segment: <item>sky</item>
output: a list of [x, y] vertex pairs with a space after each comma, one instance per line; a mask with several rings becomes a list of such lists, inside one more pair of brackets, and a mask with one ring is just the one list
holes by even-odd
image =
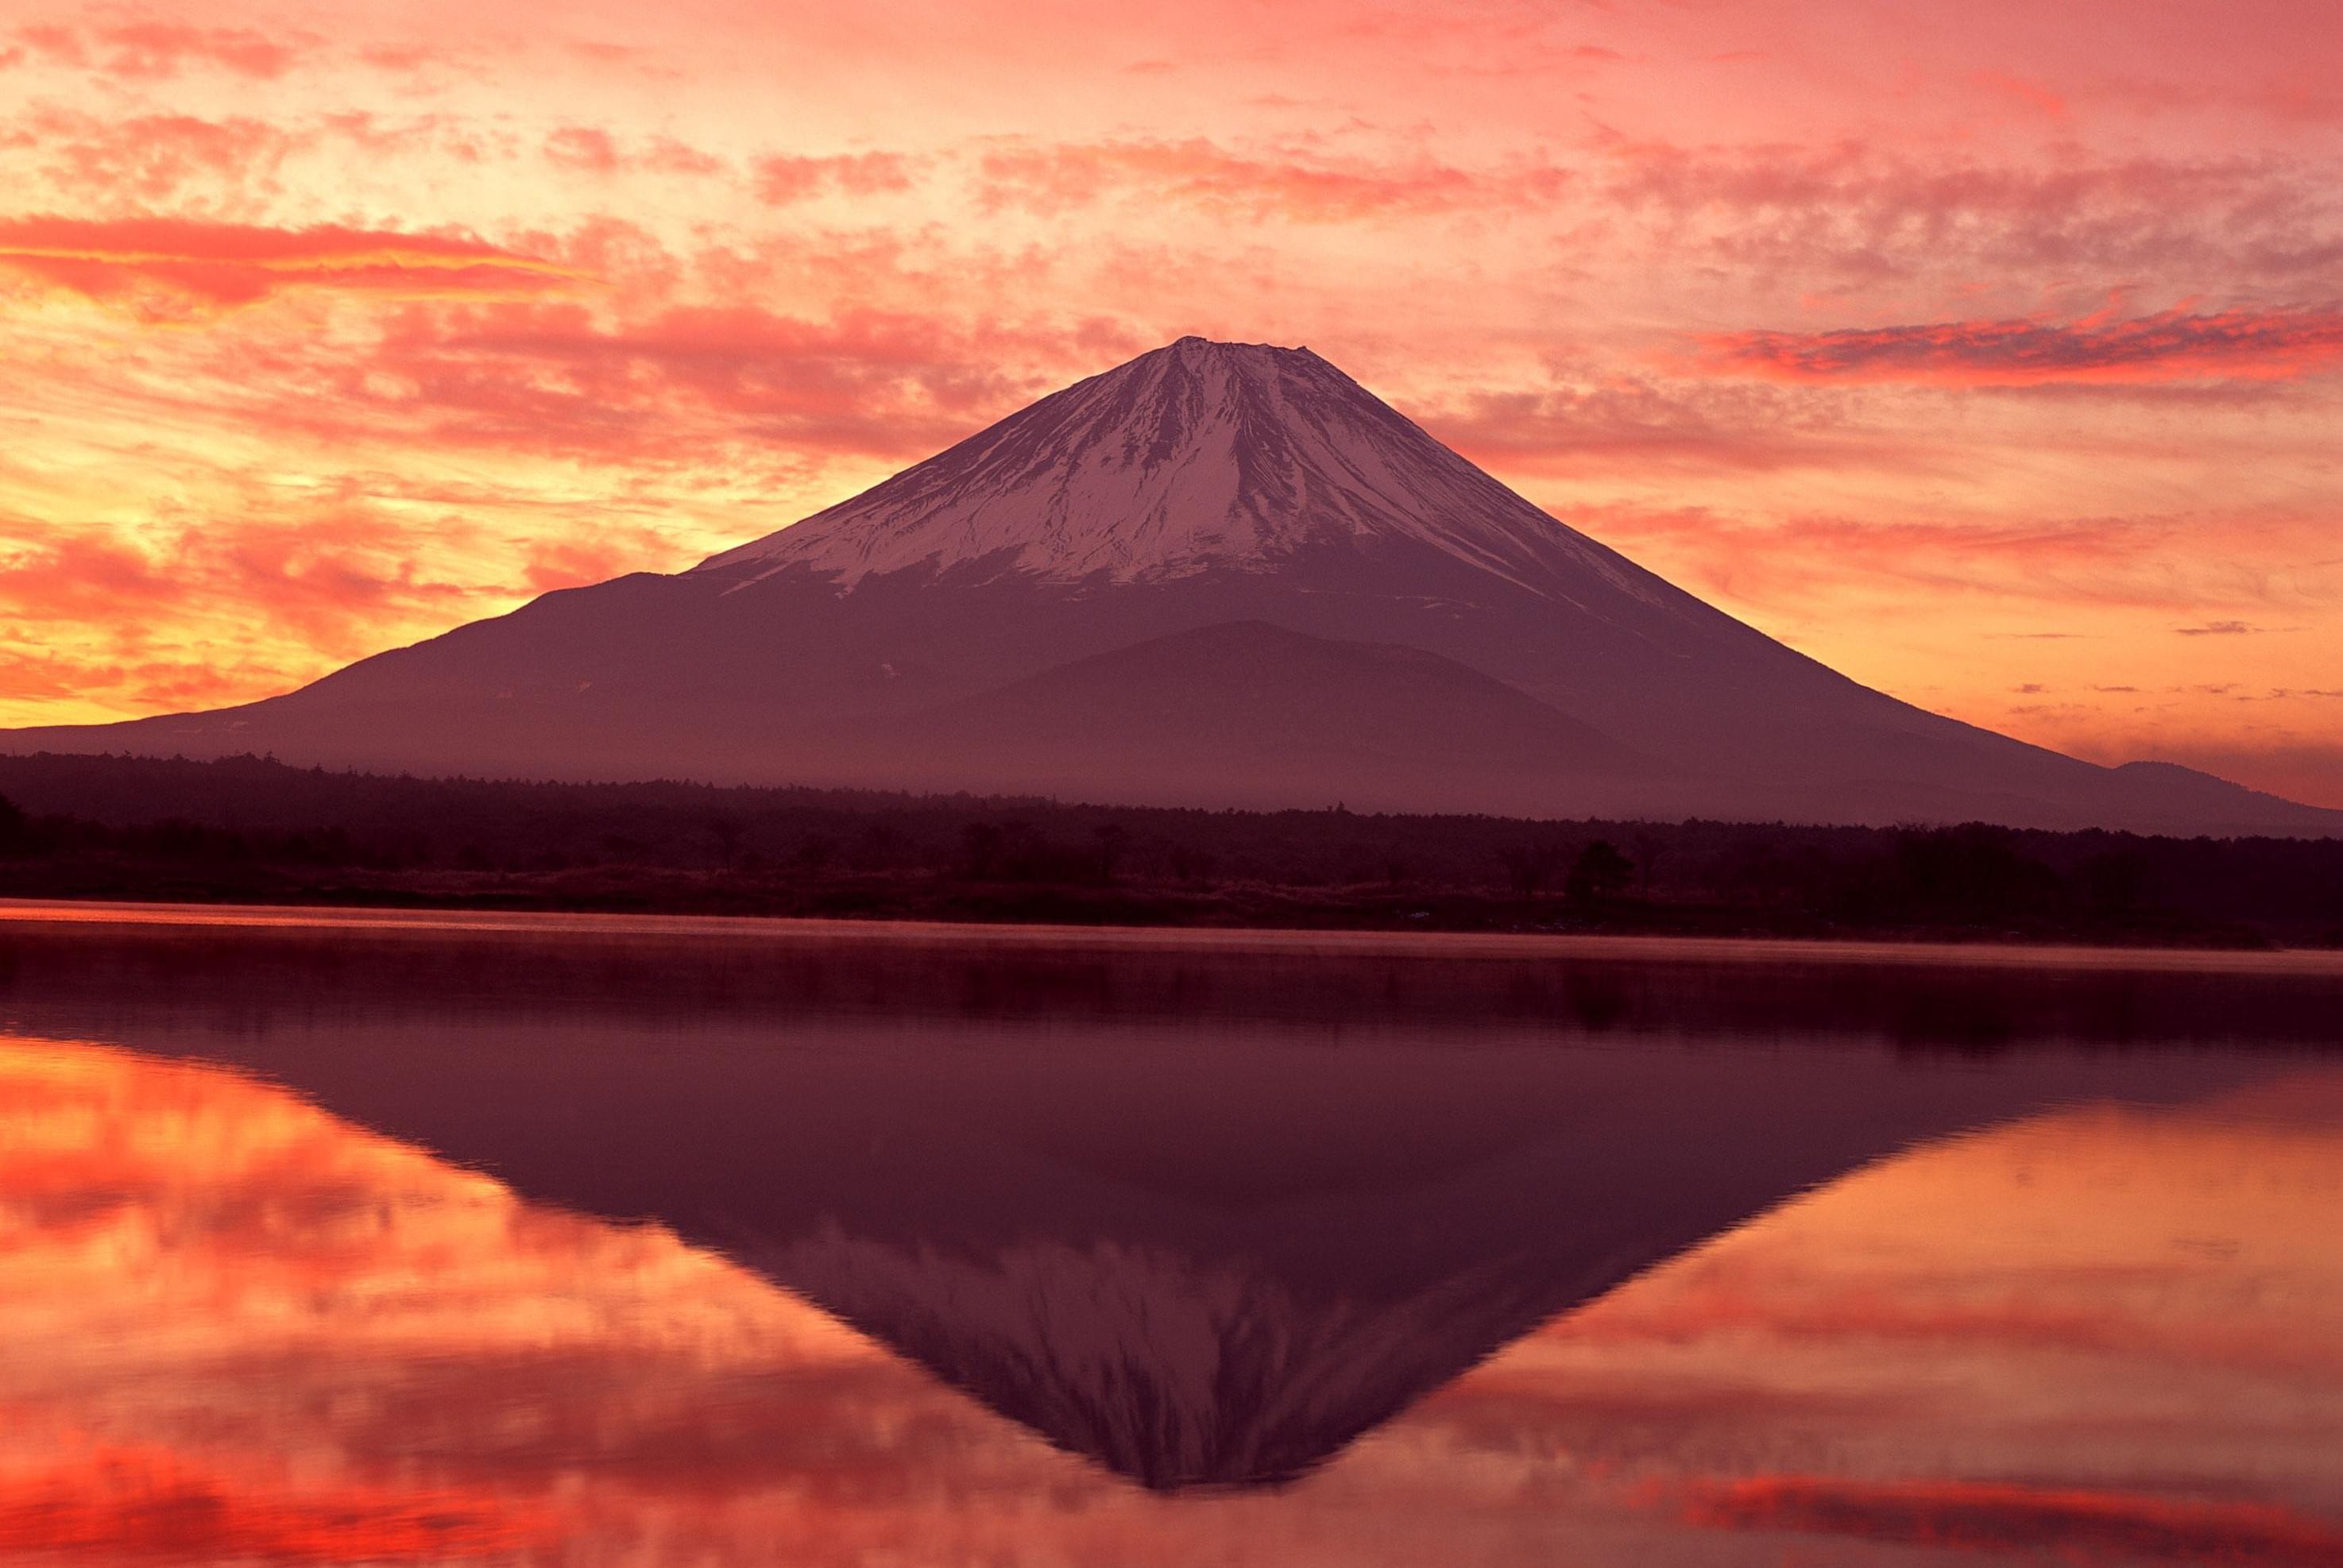
[[2343, 10], [2326, 0], [1965, 0], [1188, 4], [1121, 8], [1038, 0], [773, 7], [726, 0], [505, 7], [433, 1], [90, 6], [12, 0], [0, 36], [0, 725], [102, 720], [253, 699], [559, 587], [686, 565], [837, 501], [1058, 387], [1186, 334], [1311, 347], [1554, 515], [1845, 673], [1926, 707], [2105, 762], [2162, 757], [2323, 805], [2343, 799]]

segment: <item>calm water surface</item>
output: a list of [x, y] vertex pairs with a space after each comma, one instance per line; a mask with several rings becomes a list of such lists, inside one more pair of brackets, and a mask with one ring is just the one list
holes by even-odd
[[955, 931], [575, 917], [352, 916], [0, 907], [0, 1557], [30, 1563], [2343, 1563], [2343, 965], [2331, 959], [1453, 940]]

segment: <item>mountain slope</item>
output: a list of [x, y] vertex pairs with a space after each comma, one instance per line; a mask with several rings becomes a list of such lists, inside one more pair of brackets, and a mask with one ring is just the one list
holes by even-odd
[[[1099, 709], [1098, 689], [1071, 672], [1054, 688], [1020, 685], [1103, 655], [1209, 628], [1259, 621], [1324, 643], [1407, 647], [1463, 667], [1693, 782], [1644, 796], [1654, 813], [1872, 821], [1976, 818], [2028, 826], [2343, 833], [2343, 813], [2318, 811], [2172, 768], [2105, 769], [1935, 715], [1865, 688], [1725, 615], [1544, 514], [1309, 351], [1185, 339], [1053, 395], [845, 503], [671, 577], [639, 574], [544, 597], [519, 610], [360, 662], [287, 696], [217, 712], [0, 738], [8, 748], [206, 754], [272, 750], [286, 759], [404, 769], [579, 778], [668, 776], [926, 788], [1034, 788], [1134, 777], [1148, 731], [1074, 718]], [[1410, 804], [1561, 815], [1620, 809], [1583, 769], [1562, 765], [1527, 788], [1469, 746], [1422, 778]], [[1212, 759], [1228, 800], [1315, 805], [1347, 796], [1343, 777], [1295, 777], [1290, 755], [1258, 729]], [[987, 701], [1053, 749], [1028, 759], [935, 717]], [[1052, 719], [1032, 707], [1051, 689], [1075, 705]], [[1194, 705], [1210, 706], [1215, 677], [1199, 668]]]
[[1586, 726], [1455, 661], [1403, 645], [1332, 642], [1253, 620], [1202, 628], [1081, 659], [994, 691], [885, 727], [906, 755], [947, 753], [974, 787], [1041, 789], [1061, 796], [1175, 805], [1283, 805], [1326, 791], [1361, 809], [1426, 809], [1453, 794], [1460, 773], [1476, 779], [1475, 801], [1491, 810], [1534, 809], [1561, 789], [1611, 809], [1629, 809], [1653, 788], [1674, 783], [1663, 769]]

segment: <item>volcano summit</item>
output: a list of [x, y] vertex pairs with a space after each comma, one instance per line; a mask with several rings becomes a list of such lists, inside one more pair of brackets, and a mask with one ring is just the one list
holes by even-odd
[[514, 612], [364, 660], [292, 693], [226, 710], [0, 736], [5, 749], [203, 756], [269, 751], [288, 761], [425, 773], [771, 782], [1045, 793], [1125, 803], [1483, 811], [1539, 816], [1699, 816], [1861, 822], [1980, 819], [2026, 826], [2211, 832], [2343, 833], [2343, 819], [2163, 763], [2105, 769], [1925, 711], [1851, 681], [1673, 586], [1516, 496], [1311, 351], [1185, 338], [1052, 395], [850, 500], [675, 575], [636, 574], [545, 596]]

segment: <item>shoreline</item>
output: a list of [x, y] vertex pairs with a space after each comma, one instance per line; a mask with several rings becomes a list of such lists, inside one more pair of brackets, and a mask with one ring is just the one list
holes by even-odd
[[1573, 932], [1496, 932], [1280, 927], [1071, 924], [546, 910], [485, 910], [443, 907], [25, 899], [0, 897], [0, 933], [12, 926], [72, 926], [397, 934], [749, 940], [772, 942], [849, 940], [893, 944], [1088, 951], [1199, 951], [1239, 954], [1723, 963], [1795, 962], [1827, 967], [1906, 967], [2343, 975], [2343, 950], [2314, 948], [2249, 949], [1975, 940]]

